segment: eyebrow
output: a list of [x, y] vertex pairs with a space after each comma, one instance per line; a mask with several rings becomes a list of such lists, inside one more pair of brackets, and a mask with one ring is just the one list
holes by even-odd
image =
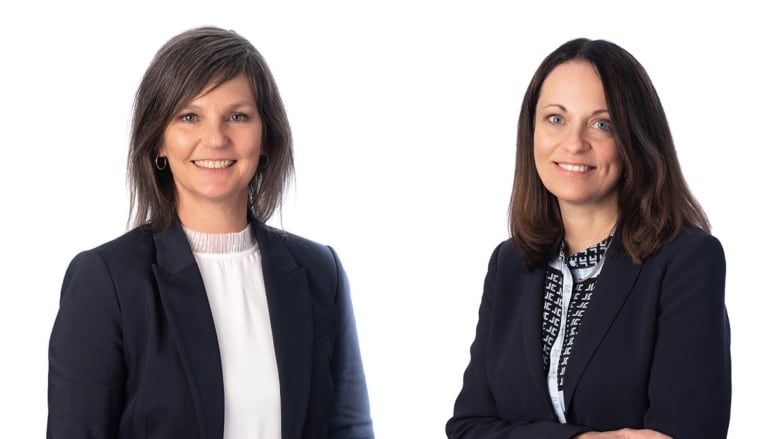
[[[564, 112], [568, 112], [568, 110], [564, 105], [560, 104], [553, 103], [551, 104], [545, 105], [545, 106], [541, 108], [556, 107], [557, 107], [564, 111]], [[603, 113], [608, 113], [610, 112], [606, 109], [597, 109], [592, 112], [591, 115], [592, 116]]]
[[[243, 106], [248, 106], [253, 108], [257, 108], [254, 102], [248, 100], [244, 100], [233, 103], [229, 104], [226, 108], [230, 111]], [[182, 110], [193, 109], [201, 109], [200, 105], [189, 103], [182, 108]]]

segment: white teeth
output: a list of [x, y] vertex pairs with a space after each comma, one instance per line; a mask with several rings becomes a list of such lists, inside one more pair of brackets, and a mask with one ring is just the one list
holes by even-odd
[[578, 172], [583, 172], [587, 171], [589, 167], [585, 165], [576, 165], [561, 163], [559, 163], [559, 166], [564, 169], [569, 171]]
[[220, 169], [225, 168], [229, 166], [235, 162], [232, 160], [197, 160], [193, 162], [196, 166], [213, 169]]

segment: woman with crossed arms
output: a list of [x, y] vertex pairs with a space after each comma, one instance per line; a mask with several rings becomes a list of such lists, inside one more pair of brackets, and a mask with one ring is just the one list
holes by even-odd
[[471, 357], [447, 430], [448, 438], [471, 439], [570, 439], [659, 439], [726, 438], [729, 423], [731, 388], [729, 325], [724, 303], [725, 261], [721, 243], [709, 233], [708, 220], [684, 181], [662, 105], [644, 68], [627, 52], [609, 41], [578, 39], [563, 44], [544, 60], [533, 77], [525, 95], [519, 119], [516, 168], [510, 208], [511, 239], [499, 245], [490, 260]]

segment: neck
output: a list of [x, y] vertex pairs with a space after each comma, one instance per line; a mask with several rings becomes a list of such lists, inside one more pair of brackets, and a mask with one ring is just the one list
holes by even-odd
[[246, 204], [231, 206], [208, 204], [188, 205], [180, 204], [177, 207], [177, 213], [183, 226], [194, 231], [206, 233], [233, 233], [242, 231], [247, 226], [247, 208]]
[[566, 246], [567, 254], [573, 254], [582, 251], [606, 238], [612, 232], [616, 226], [618, 216], [617, 205], [610, 209], [598, 208], [600, 209], [587, 209], [565, 208], [561, 205], [561, 214], [564, 230], [564, 239]]

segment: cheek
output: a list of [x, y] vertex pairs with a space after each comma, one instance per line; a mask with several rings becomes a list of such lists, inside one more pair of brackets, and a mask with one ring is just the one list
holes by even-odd
[[167, 156], [168, 154], [168, 149], [169, 151], [168, 145], [170, 142], [167, 132], [163, 134], [164, 135], [160, 138], [159, 153], [157, 154]]
[[247, 176], [248, 175], [254, 175], [257, 171], [259, 164], [259, 156], [257, 159], [253, 158], [250, 160], [246, 162], [246, 167], [245, 167]]
[[160, 149], [162, 155], [163, 152], [166, 156], [173, 157], [186, 155], [187, 143], [188, 145], [187, 136], [174, 130], [166, 130], [161, 140], [162, 143]]
[[601, 147], [602, 155], [602, 162], [607, 163], [618, 172], [621, 172], [623, 167], [622, 162], [619, 151], [617, 145], [613, 142], [611, 142], [607, 144], [606, 143], [602, 149]]
[[263, 148], [259, 143], [254, 146], [246, 148], [243, 153], [244, 157], [248, 160], [252, 167], [254, 167], [258, 165], [261, 156], [263, 153]]
[[162, 143], [160, 147], [160, 155], [163, 155], [170, 158], [174, 156], [176, 151], [176, 147], [170, 144], [173, 143], [166, 139], [163, 139]]
[[256, 142], [254, 143], [247, 143], [246, 147], [241, 154], [245, 160], [243, 160], [245, 172], [250, 175], [254, 175], [256, 172], [259, 165], [260, 157], [263, 152], [262, 146], [260, 142]]
[[534, 141], [533, 149], [532, 154], [533, 152], [533, 156], [534, 162], [537, 168], [538, 169], [542, 154], [541, 149], [538, 143]]
[[539, 164], [548, 157], [550, 153], [553, 148], [551, 147], [552, 143], [549, 138], [549, 137], [535, 131], [533, 141], [533, 154], [534, 160], [538, 167]]
[[534, 152], [535, 156], [548, 155], [557, 143], [556, 135], [560, 135], [560, 133], [553, 130], [549, 130], [543, 126], [534, 130], [533, 140], [534, 144]]
[[237, 145], [239, 145], [243, 155], [247, 157], [257, 157], [259, 160], [259, 156], [264, 153], [262, 129], [261, 127], [257, 127], [240, 133], [240, 137], [237, 137]]
[[534, 166], [536, 173], [540, 179], [544, 180], [546, 176], [545, 166], [544, 165], [547, 160], [548, 154], [546, 154], [542, 146], [535, 142], [532, 153], [533, 155]]

